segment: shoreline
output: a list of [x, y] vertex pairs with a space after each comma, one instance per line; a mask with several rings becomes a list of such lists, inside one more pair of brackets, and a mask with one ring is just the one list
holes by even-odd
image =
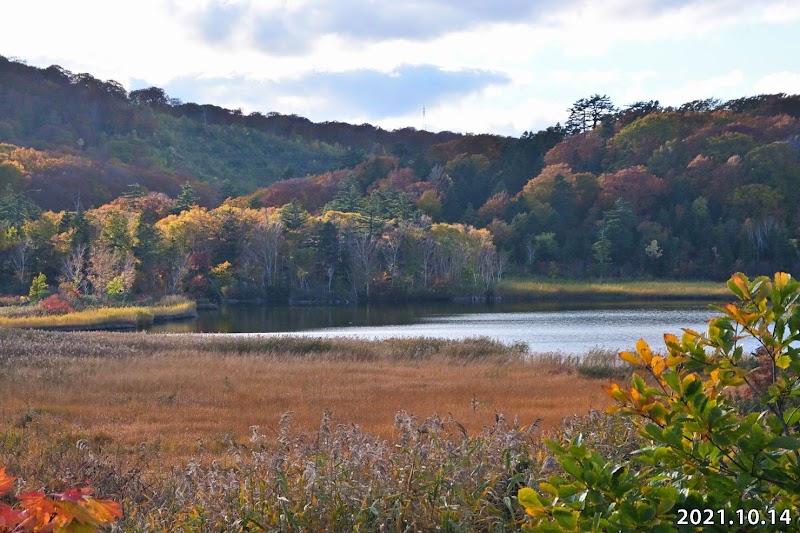
[[0, 318], [0, 327], [12, 329], [33, 329], [51, 331], [98, 331], [131, 330], [156, 323], [193, 318], [197, 318], [197, 311], [196, 302], [189, 301], [180, 304], [164, 306], [125, 307], [93, 309], [60, 315], [20, 317], [16, 318]]
[[724, 282], [702, 281], [616, 280], [603, 282], [591, 280], [547, 280], [535, 278], [511, 278], [503, 281], [487, 293], [481, 294], [452, 293], [448, 294], [431, 292], [426, 293], [383, 295], [366, 298], [355, 298], [338, 295], [299, 296], [282, 299], [228, 299], [221, 304], [244, 305], [263, 305], [274, 304], [298, 306], [308, 305], [349, 306], [367, 303], [462, 302], [483, 302], [546, 301], [556, 301], [576, 298], [588, 301], [603, 301], [652, 300], [656, 301], [705, 300], [728, 297], [730, 293]]

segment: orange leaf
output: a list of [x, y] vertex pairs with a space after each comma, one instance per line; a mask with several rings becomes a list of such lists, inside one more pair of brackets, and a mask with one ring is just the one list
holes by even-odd
[[738, 287], [746, 298], [750, 298], [750, 291], [746, 279], [742, 273], [736, 273], [731, 277], [731, 281]]
[[6, 466], [0, 468], [0, 496], [4, 495], [12, 489], [16, 478], [6, 474]]
[[122, 517], [122, 508], [121, 504], [112, 500], [88, 498], [84, 505], [91, 515], [102, 524], [109, 524], [114, 523], [115, 520]]
[[666, 333], [668, 334], [664, 334], [664, 340], [666, 345], [672, 344], [679, 345], [680, 345], [680, 342], [678, 338], [673, 334]]

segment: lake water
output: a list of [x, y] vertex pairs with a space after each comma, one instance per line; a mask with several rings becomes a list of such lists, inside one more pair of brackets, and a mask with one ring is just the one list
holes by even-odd
[[654, 347], [663, 347], [663, 333], [681, 334], [681, 328], [690, 328], [701, 332], [707, 330], [707, 321], [720, 313], [709, 308], [709, 303], [695, 302], [562, 302], [537, 303], [525, 302], [503, 303], [411, 303], [349, 306], [262, 306], [228, 305], [217, 311], [202, 311], [196, 320], [158, 324], [148, 329], [153, 332], [194, 332], [273, 335], [292, 335], [378, 339], [397, 337], [436, 337], [454, 339], [484, 336], [506, 343], [526, 342], [533, 352], [557, 352], [580, 355], [593, 348], [602, 348], [615, 350], [632, 349], [639, 338], [643, 338]]

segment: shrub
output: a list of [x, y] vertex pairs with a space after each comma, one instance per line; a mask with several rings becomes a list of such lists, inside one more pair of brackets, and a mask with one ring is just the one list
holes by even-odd
[[72, 313], [73, 309], [70, 303], [60, 298], [59, 295], [54, 294], [40, 302], [39, 307], [44, 310], [47, 314], [54, 315]]
[[[73, 488], [62, 492], [47, 495], [42, 491], [20, 493], [17, 497], [17, 503], [13, 506], [0, 500], [0, 531], [10, 531], [22, 533], [40, 531], [97, 531], [99, 527], [112, 524], [122, 516], [121, 505], [113, 501], [94, 498], [93, 490], [86, 488]], [[0, 497], [6, 497], [12, 490], [16, 478], [7, 475], [3, 466], [0, 470]]]
[[[800, 501], [798, 457], [800, 446], [800, 347], [791, 345], [800, 339], [800, 284], [785, 273], [776, 273], [774, 280], [762, 276], [752, 281], [739, 272], [727, 284], [739, 301], [717, 308], [724, 315], [710, 321], [707, 334], [685, 329], [682, 339], [665, 334], [666, 353], [655, 355], [643, 340], [638, 341], [635, 352], [622, 352], [619, 357], [636, 368], [629, 387], [612, 384], [605, 389], [618, 403], [611, 409], [631, 418], [645, 442], [641, 449], [617, 462], [590, 449], [580, 434], [567, 441], [548, 443], [565, 473], [538, 484], [538, 491], [527, 487], [518, 491], [518, 498], [531, 519], [527, 526], [538, 531], [695, 531], [697, 525], [709, 525], [711, 531], [797, 530]], [[760, 397], [758, 410], [744, 409], [736, 400], [743, 387]], [[749, 343], [761, 348], [759, 365], [754, 366], [745, 348]], [[769, 369], [765, 381], [764, 364]]]
[[80, 291], [77, 287], [71, 283], [67, 282], [61, 282], [58, 287], [59, 295], [62, 299], [67, 301], [72, 305], [79, 301], [82, 295]]
[[0, 307], [4, 307], [17, 306], [21, 305], [23, 302], [20, 296], [0, 296]]

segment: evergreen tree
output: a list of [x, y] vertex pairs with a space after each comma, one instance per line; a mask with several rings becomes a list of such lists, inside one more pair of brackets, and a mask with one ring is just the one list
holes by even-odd
[[589, 131], [597, 127], [605, 117], [610, 116], [616, 111], [610, 99], [607, 95], [602, 95], [597, 94], [577, 100], [569, 110], [569, 117], [566, 124], [566, 129], [569, 134], [581, 133]]
[[0, 224], [6, 226], [21, 227], [26, 220], [30, 220], [36, 218], [41, 212], [37, 205], [28, 198], [24, 193], [18, 192], [12, 189], [11, 185], [7, 184], [5, 189], [0, 196]]
[[181, 192], [177, 198], [176, 204], [173, 212], [176, 214], [190, 210], [193, 205], [196, 205], [199, 199], [192, 185], [187, 180], [181, 187]]
[[325, 206], [324, 211], [358, 212], [362, 206], [363, 200], [363, 195], [359, 187], [355, 174], [349, 173], [338, 185], [338, 191], [335, 197]]
[[290, 230], [295, 230], [303, 226], [309, 217], [309, 213], [304, 209], [293, 199], [290, 203], [283, 206], [280, 211], [280, 218], [286, 228]]

